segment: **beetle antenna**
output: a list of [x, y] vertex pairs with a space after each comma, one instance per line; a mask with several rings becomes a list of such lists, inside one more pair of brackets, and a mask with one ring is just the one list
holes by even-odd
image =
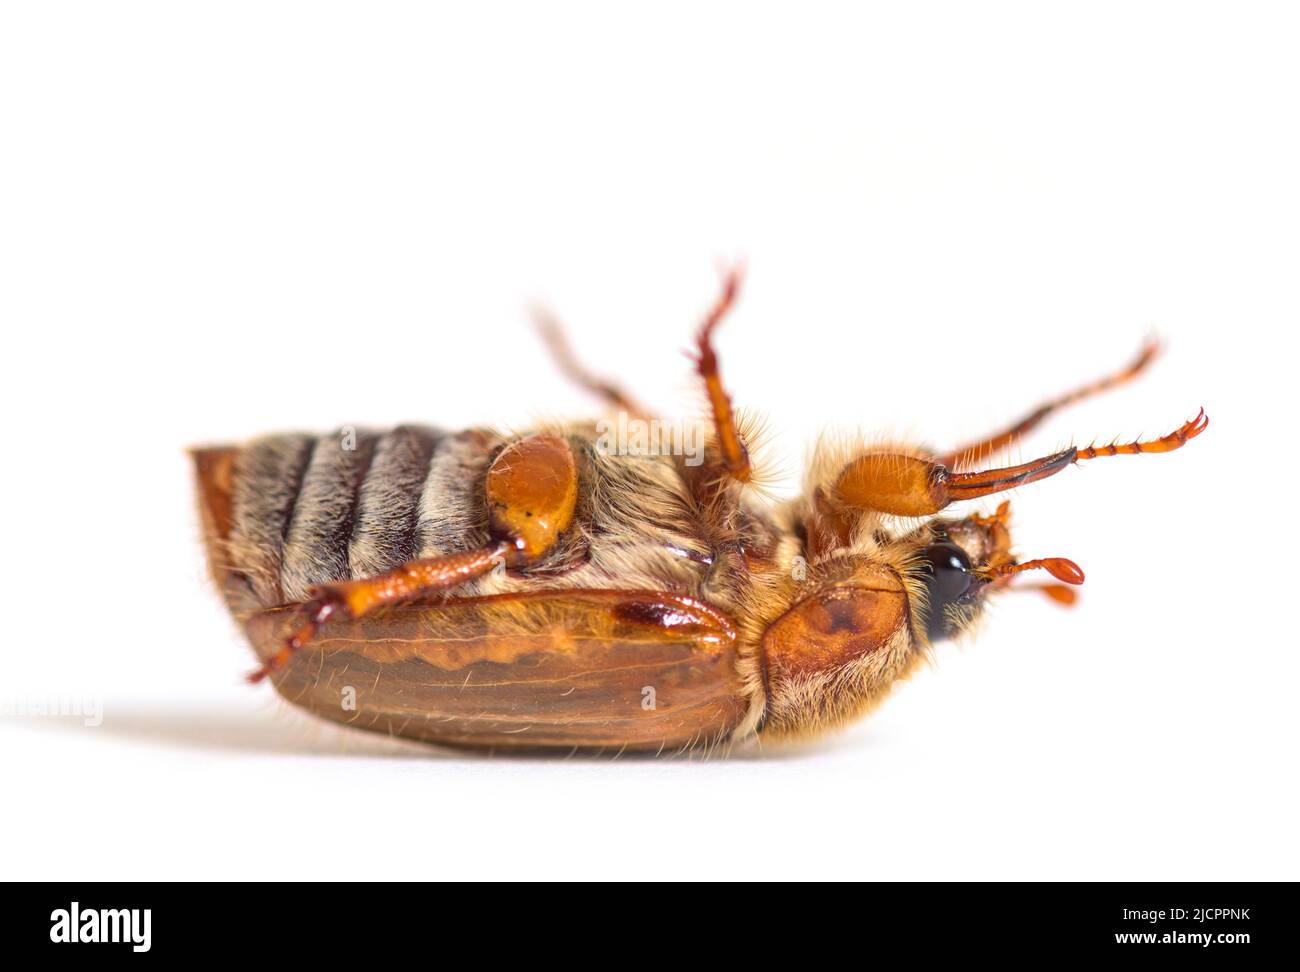
[[1071, 585], [1079, 585], [1084, 582], [1085, 576], [1081, 568], [1068, 558], [1050, 558], [1036, 559], [1017, 564], [1006, 564], [984, 568], [978, 573], [988, 580], [993, 581], [1009, 578], [1024, 571], [1038, 569], [1045, 570], [1058, 580]]

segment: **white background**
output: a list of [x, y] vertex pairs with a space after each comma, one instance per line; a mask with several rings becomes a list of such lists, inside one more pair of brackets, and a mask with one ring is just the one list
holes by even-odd
[[[3, 701], [99, 697], [104, 725], [17, 715], [0, 721], [2, 871], [9, 878], [735, 877], [1154, 879], [1297, 878], [1297, 637], [1293, 378], [1300, 237], [1297, 22], [1285, 4], [929, 5], [589, 4], [257, 4], [6, 4], [0, 21], [0, 309], [4, 341]], [[1124, 363], [1153, 328], [1169, 349], [1144, 382], [1062, 415], [1012, 454], [1021, 460], [1067, 443], [1168, 431], [1206, 406], [1211, 430], [1175, 455], [1098, 460], [1014, 496], [1022, 553], [1071, 556], [1089, 575], [1075, 611], [1026, 595], [1007, 596], [976, 641], [952, 646], [872, 718], [811, 748], [718, 761], [488, 758], [429, 749], [324, 726], [240, 680], [253, 657], [205, 578], [185, 447], [281, 429], [423, 420], [453, 427], [591, 410], [544, 360], [524, 310], [536, 298], [558, 309], [586, 357], [672, 416], [694, 402], [684, 347], [717, 286], [717, 264], [742, 257], [750, 270], [741, 305], [718, 338], [725, 376], [738, 401], [771, 416], [775, 448], [794, 472], [819, 429], [904, 430], [943, 445], [999, 426], [1044, 397]]]

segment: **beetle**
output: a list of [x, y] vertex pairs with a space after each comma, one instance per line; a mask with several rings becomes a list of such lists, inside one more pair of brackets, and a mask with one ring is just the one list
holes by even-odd
[[[1052, 575], [1044, 591], [1067, 604], [1084, 573], [1066, 558], [1016, 559], [1006, 502], [990, 515], [945, 516], [951, 504], [1000, 493], [1102, 457], [1175, 451], [1207, 429], [1205, 412], [1159, 439], [1064, 450], [1024, 463], [998, 467], [991, 459], [1059, 408], [1131, 379], [1147, 367], [1157, 348], [1150, 342], [1126, 369], [1042, 405], [1005, 430], [942, 455], [909, 445], [823, 445], [814, 456], [800, 497], [773, 504], [755, 494], [754, 432], [736, 415], [721, 379], [713, 334], [737, 297], [741, 274], [732, 270], [697, 334], [693, 358], [710, 408], [707, 434], [699, 451], [611, 445], [608, 422], [545, 427], [510, 436], [482, 427], [452, 433], [425, 426], [268, 436], [248, 444], [192, 449], [210, 571], [261, 660], [252, 680], [268, 678], [285, 699], [336, 722], [437, 743], [494, 748], [673, 751], [711, 748], [751, 738], [803, 737], [842, 725], [869, 711], [922, 662], [932, 644], [971, 628], [987, 600], [1029, 569]], [[653, 429], [652, 418], [617, 385], [586, 372], [549, 319], [542, 327], [562, 369], [627, 422]]]

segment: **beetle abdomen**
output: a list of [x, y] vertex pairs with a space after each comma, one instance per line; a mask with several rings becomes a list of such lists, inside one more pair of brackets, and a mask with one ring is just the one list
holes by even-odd
[[[382, 433], [348, 428], [325, 435], [286, 434], [266, 437], [240, 447], [194, 451], [215, 571], [236, 613], [307, 599], [311, 586], [377, 575], [407, 561], [479, 548], [488, 540], [488, 510], [483, 487], [487, 469], [505, 439], [481, 428], [452, 433], [426, 427], [403, 426]], [[466, 585], [460, 594], [495, 594], [549, 587], [596, 589], [610, 587], [673, 591], [706, 598], [714, 594], [710, 579], [720, 575], [706, 514], [697, 507], [671, 457], [643, 457], [604, 453], [581, 428], [568, 435], [578, 463], [579, 494], [574, 526], [550, 554], [523, 572], [495, 573]]]
[[290, 434], [263, 438], [238, 451], [234, 459], [229, 544], [231, 564], [246, 577], [262, 606], [304, 600], [313, 585], [380, 573], [406, 561], [462, 548], [484, 524], [477, 492], [497, 437], [481, 430], [452, 434], [425, 427], [402, 426], [383, 433], [349, 428], [321, 436]]

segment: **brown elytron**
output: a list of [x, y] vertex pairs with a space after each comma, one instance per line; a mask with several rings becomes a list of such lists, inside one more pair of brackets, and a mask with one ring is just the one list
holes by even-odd
[[[930, 643], [970, 628], [989, 594], [1009, 589], [1023, 572], [1041, 569], [1061, 583], [1031, 586], [1068, 605], [1084, 572], [1065, 557], [1019, 560], [1012, 551], [1008, 503], [991, 514], [944, 520], [936, 515], [954, 502], [985, 497], [1053, 476], [1079, 461], [1175, 450], [1207, 428], [1204, 412], [1164, 437], [1127, 444], [1074, 448], [1003, 468], [990, 459], [1061, 406], [1131, 379], [1151, 361], [1152, 344], [1125, 370], [1049, 402], [997, 435], [940, 456], [909, 446], [825, 449], [813, 460], [802, 497], [768, 505], [751, 496], [752, 448], [733, 412], [713, 346], [714, 332], [738, 295], [739, 275], [732, 273], [698, 333], [696, 363], [710, 409], [705, 447], [695, 451], [609, 441], [608, 426], [583, 423], [506, 438], [486, 428], [452, 432], [421, 426], [272, 436], [244, 445], [193, 450], [211, 572], [262, 661], [252, 679], [269, 677], [283, 697], [317, 714], [350, 725], [434, 742], [490, 747], [672, 751], [765, 736], [802, 735], [840, 724], [868, 710], [918, 665]], [[587, 373], [548, 318], [546, 337], [565, 371], [622, 413], [620, 428], [650, 419], [617, 385]]]

